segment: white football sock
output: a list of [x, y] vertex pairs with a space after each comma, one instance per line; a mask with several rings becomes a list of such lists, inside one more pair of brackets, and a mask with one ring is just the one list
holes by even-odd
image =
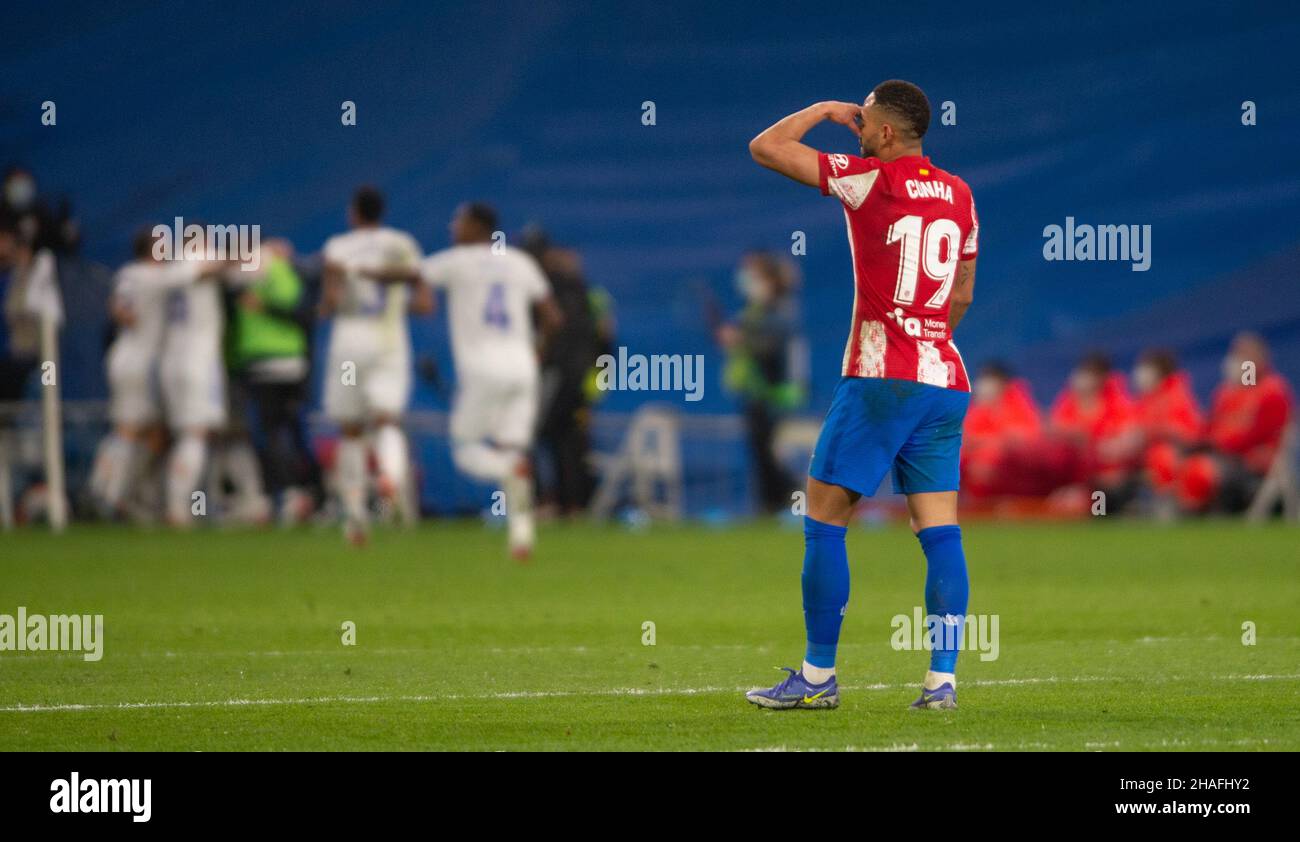
[[135, 486], [136, 481], [144, 465], [148, 460], [149, 455], [145, 447], [139, 442], [129, 439], [121, 439], [116, 463], [103, 490], [103, 498], [105, 503], [115, 510], [120, 509]]
[[366, 522], [365, 499], [366, 467], [367, 451], [364, 440], [359, 436], [343, 436], [339, 442], [337, 452], [337, 481], [339, 493], [345, 516], [350, 519], [362, 522]]
[[404, 492], [409, 462], [409, 457], [407, 440], [401, 428], [394, 424], [383, 424], [374, 432], [374, 443], [379, 472], [392, 486], [400, 497]]
[[207, 444], [205, 435], [194, 433], [185, 433], [173, 447], [169, 458], [167, 486], [167, 510], [169, 518], [174, 525], [187, 525], [191, 520], [192, 494], [200, 489], [202, 474], [207, 456]]
[[517, 453], [492, 447], [482, 442], [464, 442], [453, 445], [453, 459], [459, 471], [483, 482], [501, 483], [514, 467], [518, 458]]
[[90, 482], [92, 491], [99, 500], [112, 508], [116, 508], [121, 498], [131, 460], [134, 442], [117, 434], [110, 434], [101, 444], [97, 453]]
[[805, 660], [803, 663], [801, 671], [806, 681], [810, 683], [819, 685], [826, 682], [835, 675], [835, 667], [825, 668], [813, 666]]
[[509, 546], [513, 550], [531, 549], [535, 540], [535, 526], [533, 516], [533, 508], [532, 479], [523, 457], [514, 452], [514, 465], [501, 480], [501, 486], [505, 495]]
[[951, 673], [943, 673], [927, 671], [923, 685], [924, 689], [929, 690], [933, 690], [937, 689], [945, 683], [951, 684], [955, 691], [956, 688], [956, 681], [955, 674]]
[[260, 464], [250, 442], [246, 440], [240, 440], [228, 444], [223, 448], [225, 470], [232, 483], [236, 500], [236, 516], [241, 519], [245, 518], [259, 520], [267, 516], [269, 509], [269, 503], [264, 492]]
[[115, 434], [110, 434], [101, 440], [97, 448], [89, 483], [90, 489], [95, 498], [103, 501], [109, 476], [113, 468], [114, 451], [117, 447], [119, 439]]

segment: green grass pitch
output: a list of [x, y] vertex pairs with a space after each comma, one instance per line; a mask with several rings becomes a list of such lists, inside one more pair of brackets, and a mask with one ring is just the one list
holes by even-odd
[[[798, 665], [803, 651], [799, 583], [803, 539], [798, 530], [773, 524], [628, 530], [588, 526], [544, 528], [535, 560], [523, 567], [504, 557], [502, 534], [470, 522], [431, 522], [413, 531], [379, 531], [363, 551], [345, 547], [337, 530], [169, 533], [81, 527], [59, 538], [31, 530], [0, 537], [0, 613], [103, 613], [104, 659], [88, 664], [76, 653], [0, 652], [0, 750], [664, 749], [1064, 750], [1300, 750], [1300, 530], [1206, 522], [1170, 527], [1101, 521], [1066, 525], [969, 524], [964, 530], [972, 580], [971, 613], [999, 615], [999, 658], [961, 657], [960, 710], [945, 713], [908, 711], [927, 662], [925, 653], [892, 649], [890, 620], [922, 602], [924, 558], [904, 527], [850, 530], [853, 593], [840, 647], [841, 708], [833, 711], [763, 712], [742, 701], [742, 690], [778, 680], [774, 665]], [[342, 645], [344, 621], [356, 623], [356, 645]], [[1256, 627], [1256, 645], [1243, 645], [1243, 622]], [[655, 645], [642, 645], [645, 622], [655, 623]]]

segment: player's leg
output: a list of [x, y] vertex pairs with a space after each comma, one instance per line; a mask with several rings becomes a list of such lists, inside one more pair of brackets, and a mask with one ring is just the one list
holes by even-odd
[[357, 421], [341, 424], [336, 456], [336, 480], [340, 503], [343, 511], [345, 536], [353, 544], [360, 545], [365, 543], [369, 527], [366, 506], [367, 450], [365, 438], [365, 426]]
[[[222, 477], [229, 480], [233, 490], [233, 505], [225, 506], [225, 514], [232, 522], [262, 524], [269, 520], [271, 508], [263, 480], [261, 464], [253, 447], [252, 434], [248, 421], [250, 395], [248, 382], [237, 379], [227, 379], [229, 403], [228, 420], [220, 437], [220, 442], [213, 459], [214, 464], [220, 464]], [[209, 473], [215, 476], [215, 470]]]
[[190, 426], [177, 429], [177, 439], [173, 446], [168, 460], [166, 490], [166, 511], [169, 524], [176, 527], [186, 528], [192, 525], [194, 493], [201, 490], [203, 474], [208, 454], [208, 430], [201, 426]]
[[839, 633], [849, 596], [850, 580], [845, 538], [854, 505], [861, 496], [858, 492], [809, 476], [807, 486], [808, 513], [804, 522], [804, 557], [801, 581], [806, 638], [805, 656], [800, 670], [785, 668], [789, 674], [773, 688], [755, 688], [746, 694], [747, 700], [761, 707], [777, 709], [838, 707], [839, 699], [835, 667]]
[[515, 464], [515, 456], [487, 442], [488, 431], [497, 418], [495, 407], [498, 399], [495, 385], [485, 377], [465, 374], [458, 383], [450, 419], [450, 432], [453, 461], [459, 471], [474, 479], [484, 483], [498, 485]]
[[214, 347], [212, 354], [175, 355], [164, 359], [161, 379], [167, 416], [175, 438], [167, 463], [165, 497], [166, 518], [172, 526], [185, 527], [192, 525], [194, 494], [202, 489], [204, 471], [208, 462], [209, 436], [211, 430], [224, 424], [225, 417], [223, 373]]
[[335, 335], [332, 339], [326, 373], [323, 404], [326, 416], [339, 426], [340, 434], [336, 450], [334, 481], [343, 515], [344, 534], [351, 543], [361, 545], [366, 541], [368, 526], [366, 506], [367, 454], [364, 419], [365, 402], [361, 387], [366, 373], [355, 355], [346, 354]]
[[807, 512], [804, 523], [804, 556], [801, 580], [806, 636], [805, 656], [801, 670], [789, 669], [790, 675], [774, 688], [749, 691], [747, 700], [767, 708], [832, 707], [839, 705], [835, 668], [839, 634], [851, 587], [845, 540], [853, 509], [864, 492], [871, 493], [879, 486], [902, 439], [888, 412], [863, 412], [866, 405], [877, 408], [891, 400], [891, 393], [883, 382], [846, 378], [839, 383], [815, 449], [807, 485]]
[[534, 434], [539, 400], [538, 383], [536, 379], [528, 379], [512, 385], [502, 391], [493, 426], [493, 438], [499, 449], [511, 456], [513, 463], [500, 481], [506, 500], [508, 543], [511, 556], [522, 561], [530, 556], [535, 544], [534, 487], [531, 461], [529, 454]]
[[410, 460], [408, 440], [397, 416], [385, 413], [376, 416], [372, 425], [371, 439], [376, 459], [377, 470], [376, 489], [378, 494], [386, 504], [393, 507], [401, 521], [408, 523], [414, 520], [413, 502], [408, 500], [409, 464]]
[[925, 601], [929, 638], [932, 644], [929, 666], [920, 696], [913, 704], [914, 708], [946, 709], [956, 707], [956, 664], [961, 645], [969, 593], [969, 583], [957, 511], [961, 427], [969, 397], [966, 393], [947, 390], [931, 394], [933, 407], [899, 453], [894, 466], [894, 489], [906, 495], [912, 527], [927, 559]]
[[807, 642], [802, 672], [811, 683], [821, 684], [835, 676], [836, 651], [842, 622], [849, 598], [850, 578], [845, 539], [852, 510], [862, 495], [849, 489], [821, 481], [810, 476], [807, 485], [808, 511], [804, 524], [805, 550], [801, 582]]
[[91, 478], [91, 488], [97, 502], [109, 516], [117, 516], [123, 513], [126, 500], [133, 487], [147, 453], [141, 438], [143, 431], [158, 419], [158, 397], [154, 389], [154, 368], [149, 360], [130, 353], [118, 346], [111, 351], [106, 369], [110, 392], [109, 414], [114, 426], [98, 450]]
[[410, 458], [408, 441], [400, 422], [409, 398], [410, 386], [410, 367], [409, 354], [395, 352], [381, 357], [367, 370], [364, 391], [372, 423], [374, 449], [378, 472], [378, 493], [388, 504], [394, 506], [404, 522], [414, 521], [414, 503], [407, 498]]

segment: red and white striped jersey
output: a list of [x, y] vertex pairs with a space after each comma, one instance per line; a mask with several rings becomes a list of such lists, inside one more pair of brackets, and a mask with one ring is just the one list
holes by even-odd
[[934, 166], [926, 156], [905, 156], [889, 162], [846, 154], [819, 154], [820, 186], [823, 194], [836, 196], [844, 208], [852, 257], [855, 289], [851, 330], [844, 353], [842, 375], [902, 379], [965, 391], [970, 389], [967, 373], [949, 330], [949, 299], [959, 262], [978, 256], [978, 223], [971, 191], [962, 179]]

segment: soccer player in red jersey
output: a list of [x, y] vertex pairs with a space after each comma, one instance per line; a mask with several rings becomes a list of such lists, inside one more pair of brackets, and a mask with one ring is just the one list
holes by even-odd
[[1192, 454], [1177, 468], [1176, 493], [1183, 508], [1193, 512], [1212, 508], [1227, 511], [1245, 511], [1277, 455], [1287, 428], [1294, 416], [1294, 397], [1290, 384], [1271, 366], [1269, 350], [1261, 337], [1243, 332], [1235, 338], [1224, 360], [1223, 381], [1214, 393], [1206, 434], [1208, 450]]
[[[955, 666], [970, 589], [956, 512], [962, 423], [970, 399], [967, 373], [951, 334], [973, 299], [978, 227], [971, 190], [962, 179], [936, 166], [922, 152], [922, 139], [931, 121], [927, 96], [914, 84], [893, 79], [877, 86], [861, 105], [824, 101], [784, 118], [757, 136], [750, 144], [751, 155], [760, 164], [836, 199], [844, 213], [852, 257], [851, 276], [855, 294], [840, 378], [809, 469], [802, 583], [807, 645], [803, 666], [772, 688], [749, 691], [746, 699], [767, 709], [832, 708], [839, 704], [834, 658], [850, 588], [845, 536], [853, 507], [862, 495], [872, 495], [890, 472], [895, 490], [906, 495], [911, 521], [928, 561], [925, 597], [932, 647], [931, 665], [915, 708], [955, 708]], [[801, 141], [811, 127], [828, 120], [849, 128], [858, 138], [861, 155], [819, 152]]]
[[1143, 462], [1147, 482], [1156, 494], [1163, 495], [1171, 491], [1175, 473], [1184, 453], [1200, 440], [1204, 427], [1204, 418], [1187, 373], [1181, 370], [1172, 352], [1154, 349], [1143, 353], [1135, 366], [1132, 379], [1137, 393], [1136, 416], [1143, 447]]
[[994, 362], [983, 365], [972, 387], [972, 402], [965, 420], [961, 458], [961, 478], [964, 489], [969, 496], [986, 498], [1046, 493], [1040, 455], [1043, 448], [1043, 427], [1041, 413], [1034, 401], [1027, 382], [1013, 376], [1003, 364]]
[[1105, 491], [1109, 507], [1118, 510], [1131, 499], [1133, 490], [1127, 486], [1139, 463], [1141, 440], [1136, 421], [1135, 405], [1129, 394], [1123, 374], [1112, 369], [1109, 359], [1102, 354], [1090, 354], [1075, 367], [1066, 386], [1054, 401], [1049, 418], [1049, 431], [1056, 444], [1069, 456], [1063, 460], [1056, 452], [1051, 457], [1054, 462], [1067, 466], [1062, 478], [1079, 488]]

